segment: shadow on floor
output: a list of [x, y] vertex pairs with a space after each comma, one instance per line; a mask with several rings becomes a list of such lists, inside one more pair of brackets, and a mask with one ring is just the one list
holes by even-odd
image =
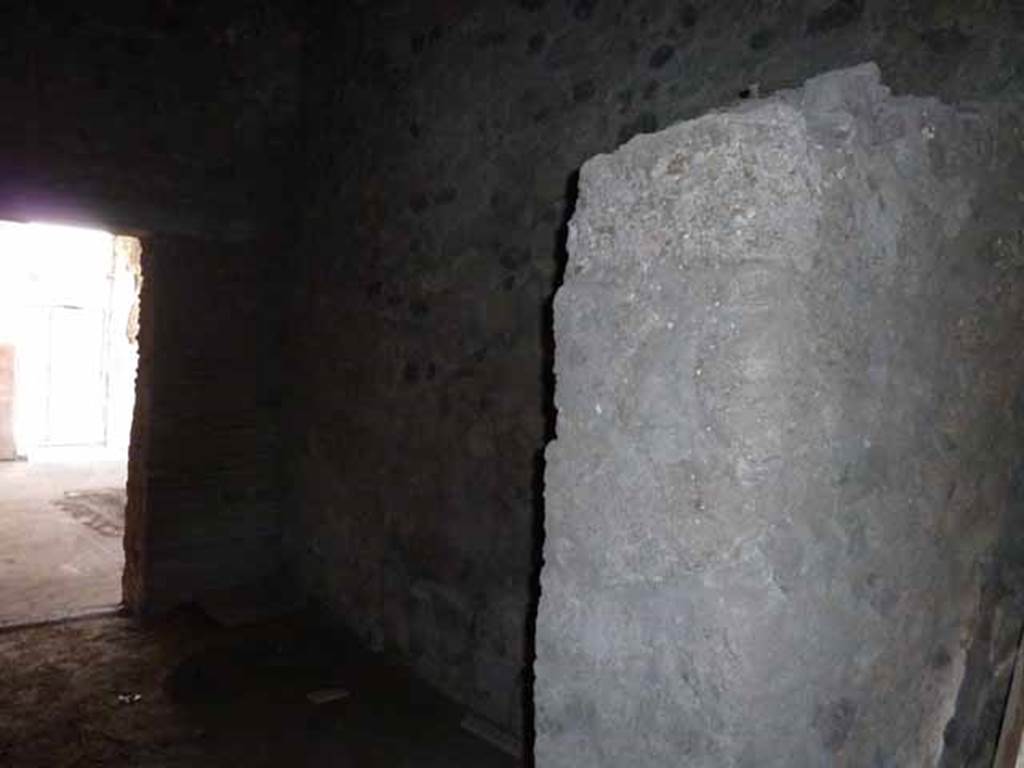
[[407, 674], [404, 670], [364, 650], [351, 638], [326, 629], [306, 616], [251, 627], [224, 629], [194, 613], [180, 613], [151, 626], [141, 626], [125, 618], [100, 619], [0, 633], [0, 764], [7, 766], [135, 766], [168, 768], [182, 766], [298, 766], [426, 768], [446, 766], [511, 768], [519, 762], [459, 728], [463, 710]]

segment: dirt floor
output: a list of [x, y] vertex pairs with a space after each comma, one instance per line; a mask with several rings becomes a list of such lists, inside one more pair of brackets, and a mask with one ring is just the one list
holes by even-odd
[[81, 768], [88, 766], [131, 766], [135, 768], [177, 768], [287, 766], [422, 768], [512, 768], [518, 761], [460, 729], [461, 709], [346, 637], [302, 617], [245, 628], [224, 629], [195, 613], [182, 612], [146, 627], [124, 617], [109, 617], [0, 632], [0, 765], [10, 768]]
[[123, 547], [126, 465], [125, 459], [80, 462], [0, 462], [0, 625], [56, 618], [116, 606], [121, 602], [121, 576], [124, 560]]

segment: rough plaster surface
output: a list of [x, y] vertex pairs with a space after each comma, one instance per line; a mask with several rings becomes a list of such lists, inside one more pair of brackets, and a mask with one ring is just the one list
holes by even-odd
[[565, 280], [555, 299], [557, 440], [547, 447], [545, 548], [535, 664], [538, 766], [826, 766], [987, 765], [1021, 619], [1020, 579], [1024, 405], [1019, 341], [1024, 330], [1024, 187], [1020, 186], [1021, 112], [1005, 106], [948, 107], [933, 99], [890, 96], [873, 64], [810, 79], [804, 87], [676, 125], [589, 161], [583, 166]]

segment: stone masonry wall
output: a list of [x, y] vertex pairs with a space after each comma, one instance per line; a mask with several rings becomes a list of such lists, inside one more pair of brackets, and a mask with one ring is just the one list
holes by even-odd
[[575, 193], [575, 173], [585, 159], [632, 138], [739, 99], [755, 83], [762, 95], [837, 67], [875, 59], [895, 90], [954, 99], [1021, 92], [1023, 12], [1017, 3], [868, 0], [744, 1], [628, 0], [563, 0], [390, 2], [323, 4], [312, 24], [304, 70], [306, 157], [299, 176], [308, 183], [290, 333], [293, 409], [287, 418], [294, 490], [287, 526], [288, 554], [310, 590], [332, 614], [383, 647], [404, 655], [424, 676], [514, 731], [519, 728], [531, 664], [531, 608], [541, 532], [540, 453], [552, 430], [549, 302], [564, 261], [564, 227]]
[[537, 763], [546, 767], [591, 766], [989, 765], [1024, 615], [1024, 512], [1020, 491], [1024, 442], [1024, 363], [1017, 352], [1024, 326], [1024, 105], [950, 108], [933, 99], [890, 97], [874, 64], [813, 78], [805, 88], [677, 125], [590, 160], [582, 171], [565, 281], [555, 300], [557, 440], [547, 449], [545, 558], [537, 643]]
[[279, 451], [282, 384], [280, 258], [267, 245], [227, 243], [180, 236], [153, 236], [143, 241], [143, 287], [141, 299], [140, 350], [136, 411], [132, 435], [126, 551], [125, 598], [133, 609], [151, 612], [198, 600], [236, 586], [265, 584], [280, 575], [280, 507], [283, 478]]

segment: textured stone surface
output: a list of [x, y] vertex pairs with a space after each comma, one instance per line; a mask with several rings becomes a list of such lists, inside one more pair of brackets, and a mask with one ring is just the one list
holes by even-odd
[[281, 366], [279, 260], [276, 253], [256, 244], [230, 244], [187, 237], [155, 236], [144, 241], [138, 381], [129, 468], [126, 548], [125, 599], [132, 608], [149, 612], [202, 599], [206, 595], [240, 585], [261, 583], [280, 576], [280, 507], [282, 488], [279, 430], [282, 373]]
[[873, 64], [813, 78], [805, 87], [671, 127], [586, 162], [570, 234], [566, 278], [555, 299], [557, 440], [547, 450], [545, 559], [537, 639], [537, 763], [541, 766], [649, 766], [988, 765], [1020, 624], [1022, 375], [1018, 345], [1024, 328], [1022, 111], [999, 105], [952, 109], [931, 98], [890, 97]]
[[1024, 16], [1019, 3], [978, 0], [927, 2], [915, 0], [790, 0], [786, 2], [711, 0], [554, 0], [414, 2], [383, 0], [351, 4], [322, 4], [307, 39], [303, 117], [308, 164], [302, 168], [300, 200], [307, 215], [295, 260], [298, 273], [289, 338], [292, 410], [286, 420], [295, 493], [285, 518], [289, 557], [317, 600], [364, 637], [406, 656], [420, 672], [487, 714], [516, 727], [531, 660], [529, 619], [539, 512], [539, 454], [551, 432], [549, 306], [564, 263], [564, 221], [572, 210], [576, 172], [584, 160], [632, 138], [733, 102], [756, 82], [762, 95], [832, 69], [875, 59], [895, 90], [950, 100], [1021, 93]]

